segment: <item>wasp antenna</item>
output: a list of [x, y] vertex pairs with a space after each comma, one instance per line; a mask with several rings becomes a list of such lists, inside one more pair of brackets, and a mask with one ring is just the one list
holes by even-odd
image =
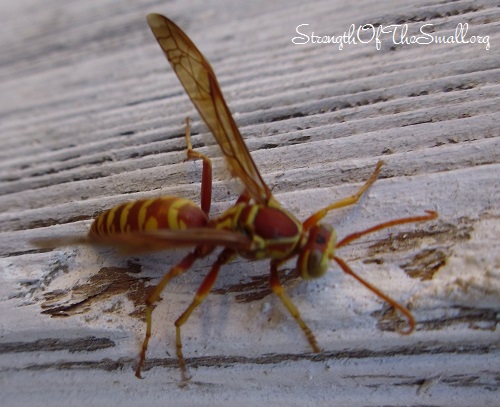
[[432, 220], [438, 218], [438, 213], [434, 211], [428, 210], [424, 210], [428, 215], [412, 217], [396, 219], [376, 225], [370, 228], [363, 231], [353, 233], [345, 237], [337, 243], [336, 247], [338, 248], [347, 245], [354, 240], [358, 239], [366, 234], [370, 234], [383, 229], [402, 224], [419, 222]]
[[333, 259], [337, 262], [344, 272], [352, 276], [367, 288], [390, 305], [397, 310], [406, 318], [408, 323], [406, 329], [400, 329], [399, 333], [403, 335], [409, 335], [414, 331], [416, 324], [415, 320], [411, 312], [404, 306], [400, 304], [367, 281], [362, 278], [358, 275], [340, 258], [336, 256], [333, 256]]

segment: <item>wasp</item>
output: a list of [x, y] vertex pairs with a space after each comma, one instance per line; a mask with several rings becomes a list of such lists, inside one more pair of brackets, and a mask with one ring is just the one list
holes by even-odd
[[278, 271], [285, 262], [296, 257], [296, 267], [301, 277], [306, 280], [320, 278], [327, 270], [332, 259], [346, 272], [404, 316], [408, 323], [399, 333], [407, 335], [415, 329], [415, 319], [407, 308], [355, 273], [346, 262], [336, 255], [336, 250], [365, 235], [396, 225], [433, 220], [439, 215], [434, 211], [426, 211], [425, 215], [397, 219], [378, 224], [368, 229], [351, 234], [338, 241], [333, 227], [320, 222], [330, 211], [355, 204], [369, 187], [375, 182], [384, 162], [378, 162], [372, 175], [355, 194], [326, 206], [302, 221], [281, 206], [262, 177], [248, 150], [226, 103], [211, 65], [189, 38], [174, 22], [159, 14], [148, 14], [147, 22], [166, 57], [201, 117], [207, 125], [222, 150], [230, 172], [243, 183], [244, 189], [234, 205], [215, 218], [210, 218], [212, 179], [212, 166], [209, 158], [193, 149], [190, 137], [190, 123], [186, 118], [187, 159], [202, 160], [201, 206], [185, 198], [169, 196], [134, 201], [118, 205], [104, 212], [94, 220], [87, 237], [68, 239], [49, 239], [50, 243], [62, 244], [83, 243], [115, 246], [125, 253], [155, 251], [183, 247], [193, 247], [191, 251], [166, 273], [146, 300], [145, 309], [146, 330], [135, 374], [140, 379], [152, 331], [152, 314], [154, 305], [169, 282], [189, 269], [196, 260], [206, 257], [219, 247], [223, 248], [200, 285], [191, 303], [175, 322], [176, 332], [176, 352], [183, 382], [190, 380], [183, 353], [181, 329], [192, 313], [205, 299], [216, 281], [220, 268], [239, 255], [250, 260], [270, 259], [270, 287], [300, 327], [314, 352], [320, 352], [320, 348], [314, 335], [287, 294], [280, 280]]

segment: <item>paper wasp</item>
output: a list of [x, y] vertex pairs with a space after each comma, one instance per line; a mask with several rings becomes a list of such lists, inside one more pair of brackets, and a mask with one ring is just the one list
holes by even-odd
[[[344, 246], [365, 235], [391, 226], [434, 219], [438, 216], [435, 211], [426, 211], [426, 215], [398, 219], [382, 223], [363, 231], [350, 234], [338, 242], [333, 227], [319, 222], [332, 210], [354, 204], [375, 181], [380, 173], [383, 162], [378, 162], [372, 175], [355, 194], [325, 207], [301, 222], [292, 214], [282, 208], [263, 179], [252, 158], [224, 99], [215, 75], [209, 63], [183, 31], [170, 20], [160, 14], [149, 14], [146, 19], [156, 39], [198, 112], [209, 128], [221, 148], [231, 173], [243, 183], [245, 189], [235, 204], [218, 217], [210, 219], [212, 170], [210, 158], [192, 149], [188, 120], [186, 132], [187, 152], [188, 159], [203, 161], [201, 192], [201, 207], [186, 199], [168, 196], [131, 202], [115, 206], [96, 218], [86, 238], [48, 240], [53, 244], [87, 243], [116, 246], [124, 252], [141, 252], [182, 247], [195, 248], [166, 273], [146, 301], [146, 332], [135, 374], [140, 378], [152, 329], [152, 308], [171, 279], [187, 271], [195, 261], [209, 255], [219, 246], [223, 248], [199, 287], [190, 305], [175, 322], [176, 330], [176, 350], [183, 381], [189, 379], [182, 350], [181, 327], [187, 321], [193, 310], [201, 304], [215, 283], [220, 268], [238, 255], [251, 260], [270, 259], [270, 286], [303, 331], [313, 351], [320, 352], [315, 336], [301, 317], [299, 311], [287, 295], [280, 281], [278, 269], [290, 259], [297, 256], [297, 269], [305, 280], [320, 277], [328, 270], [330, 260], [334, 260], [341, 268], [407, 318], [407, 326], [400, 334], [409, 334], [415, 329], [415, 320], [408, 309], [359, 276], [335, 253], [335, 249]], [[46, 241], [37, 244], [48, 245]]]

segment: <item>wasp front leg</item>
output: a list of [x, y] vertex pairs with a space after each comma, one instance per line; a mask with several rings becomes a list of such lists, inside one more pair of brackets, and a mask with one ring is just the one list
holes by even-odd
[[271, 260], [270, 279], [270, 285], [272, 290], [280, 299], [284, 305], [301, 328], [309, 341], [310, 345], [314, 352], [318, 353], [320, 350], [315, 337], [311, 330], [303, 320], [298, 310], [291, 300], [286, 294], [284, 288], [281, 283], [279, 278], [278, 269], [279, 265], [283, 263], [284, 260]]
[[336, 202], [320, 210], [312, 215], [307, 219], [303, 223], [304, 230], [308, 230], [314, 225], [318, 224], [330, 211], [351, 205], [355, 204], [372, 184], [376, 181], [380, 173], [381, 168], [384, 163], [383, 161], [379, 161], [376, 166], [375, 170], [370, 177], [358, 191], [353, 195]]
[[190, 135], [191, 126], [189, 116], [186, 119], [186, 128], [185, 135], [187, 147], [187, 160], [196, 160], [200, 159], [203, 161], [203, 165], [201, 185], [201, 207], [205, 214], [209, 215], [211, 205], [212, 183], [212, 164], [210, 159], [205, 155], [194, 150], [192, 146]]

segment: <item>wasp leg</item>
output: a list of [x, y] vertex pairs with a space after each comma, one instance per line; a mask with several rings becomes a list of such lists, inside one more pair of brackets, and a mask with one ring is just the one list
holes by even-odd
[[244, 203], [249, 203], [251, 199], [250, 195], [249, 195], [247, 190], [244, 190], [239, 197], [236, 202], [235, 205], [237, 204]]
[[212, 184], [212, 164], [210, 158], [209, 158], [203, 154], [193, 150], [190, 135], [191, 126], [189, 116], [186, 119], [186, 130], [185, 135], [187, 147], [187, 160], [197, 160], [199, 159], [203, 160], [203, 164], [201, 186], [201, 207], [204, 212], [208, 215], [210, 211], [211, 204]]
[[185, 361], [182, 350], [181, 331], [182, 325], [186, 322], [193, 311], [197, 307], [202, 303], [210, 291], [217, 278], [220, 267], [232, 260], [235, 255], [235, 251], [228, 249], [224, 249], [220, 254], [209, 272], [205, 277], [198, 289], [191, 303], [179, 318], [175, 321], [176, 331], [176, 348], [179, 365], [181, 372], [181, 376], [183, 383], [190, 379], [188, 374]]
[[383, 161], [379, 161], [373, 173], [370, 177], [360, 189], [353, 195], [336, 202], [320, 210], [312, 215], [307, 219], [303, 223], [304, 230], [308, 230], [312, 226], [316, 224], [327, 215], [327, 213], [335, 209], [337, 209], [357, 203], [360, 198], [367, 189], [376, 181], [381, 170], [382, 165], [384, 164]]
[[152, 312], [154, 303], [158, 301], [161, 293], [164, 289], [171, 279], [185, 272], [191, 267], [195, 260], [203, 257], [210, 253], [213, 249], [209, 249], [208, 251], [198, 247], [191, 253], [186, 256], [166, 274], [164, 276], [151, 295], [146, 300], [146, 308], [145, 312], [146, 316], [146, 332], [141, 349], [139, 361], [135, 373], [136, 377], [141, 378], [141, 372], [145, 359], [149, 341], [152, 331]]
[[314, 335], [310, 329], [302, 319], [298, 310], [286, 294], [284, 288], [281, 283], [279, 278], [278, 271], [278, 267], [284, 260], [271, 260], [270, 277], [270, 285], [272, 290], [281, 300], [284, 305], [299, 325], [303, 331], [307, 338], [314, 352], [318, 353], [320, 350]]

